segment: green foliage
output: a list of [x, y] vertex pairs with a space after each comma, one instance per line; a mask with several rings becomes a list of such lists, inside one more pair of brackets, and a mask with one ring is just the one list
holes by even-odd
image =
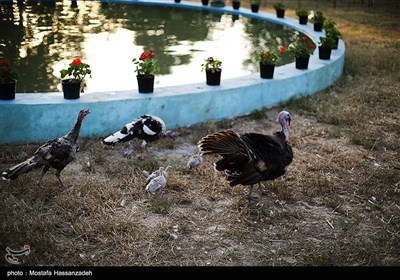
[[252, 119], [257, 120], [264, 119], [266, 115], [266, 111], [267, 109], [265, 106], [264, 108], [257, 110], [253, 110], [249, 115]]
[[167, 214], [171, 206], [171, 202], [167, 199], [161, 196], [157, 196], [159, 197], [154, 197], [154, 199], [150, 201], [150, 207], [152, 212], [156, 214]]
[[136, 69], [137, 75], [142, 76], [148, 76], [153, 75], [159, 72], [160, 69], [155, 58], [155, 54], [153, 50], [149, 50], [142, 53], [139, 59], [135, 58], [131, 61], [136, 65]]
[[91, 74], [90, 65], [82, 62], [80, 58], [76, 58], [70, 63], [68, 68], [60, 70], [61, 78], [70, 77], [68, 78], [70, 82], [79, 82], [83, 81], [87, 74], [91, 77]]
[[323, 24], [323, 28], [325, 31], [327, 36], [333, 37], [334, 38], [339, 37], [341, 36], [341, 32], [337, 29], [336, 24], [336, 22], [329, 18], [325, 20]]
[[314, 24], [315, 23], [319, 23], [323, 24], [325, 20], [325, 18], [322, 12], [318, 10], [316, 11], [315, 12], [312, 20]]
[[202, 67], [202, 71], [204, 70], [208, 71], [209, 70], [214, 73], [215, 72], [221, 71], [221, 67], [222, 63], [221, 61], [212, 57], [208, 57], [201, 65]]
[[326, 48], [334, 48], [336, 46], [336, 42], [335, 39], [331, 36], [327, 36], [325, 37], [320, 37], [320, 42], [319, 42], [321, 47]]
[[283, 4], [279, 2], [278, 3], [274, 3], [273, 6], [275, 9], [276, 10], [281, 10], [285, 9], [285, 8], [284, 4]]
[[264, 64], [275, 65], [280, 58], [286, 53], [286, 49], [282, 46], [281, 45], [276, 49], [268, 50], [260, 52], [256, 54], [256, 60], [259, 61]]
[[315, 49], [315, 46], [310, 38], [306, 35], [302, 36], [304, 37], [298, 37], [296, 41], [289, 45], [289, 51], [293, 53], [296, 57], [305, 57], [308, 55], [312, 55]]
[[309, 9], [307, 8], [297, 8], [295, 11], [296, 15], [300, 17], [301, 16], [308, 16], [309, 14]]

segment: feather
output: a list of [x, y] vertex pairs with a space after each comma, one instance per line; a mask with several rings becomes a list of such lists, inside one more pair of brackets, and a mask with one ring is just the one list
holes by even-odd
[[56, 176], [62, 186], [64, 186], [60, 176], [61, 171], [72, 161], [75, 159], [75, 154], [78, 149], [77, 143], [82, 123], [85, 118], [90, 112], [88, 109], [82, 109], [79, 113], [76, 123], [69, 133], [64, 136], [50, 140], [37, 149], [32, 157], [10, 168], [2, 173], [2, 178], [6, 180], [15, 179], [22, 174], [27, 173], [35, 168], [39, 168], [43, 167], [41, 175], [37, 185], [39, 185], [45, 173], [51, 168], [57, 169]]
[[292, 162], [293, 156], [292, 148], [288, 143], [288, 128], [291, 118], [287, 111], [283, 111], [278, 114], [278, 119], [283, 129], [271, 135], [265, 135], [257, 133], [247, 133], [240, 135], [231, 130], [220, 131], [206, 136], [199, 141], [198, 146], [201, 154], [207, 155], [210, 154], [218, 154], [221, 158], [215, 162], [216, 170], [225, 172], [230, 186], [234, 186], [239, 184], [250, 186], [250, 191], [248, 196], [251, 200], [251, 192], [253, 184], [259, 184], [264, 181], [273, 180], [285, 174], [288, 165]]
[[131, 140], [135, 138], [142, 140], [142, 149], [145, 149], [147, 142], [152, 142], [164, 137], [165, 137], [167, 133], [169, 138], [172, 134], [166, 130], [166, 126], [164, 121], [159, 117], [149, 114], [145, 114], [124, 125], [120, 130], [115, 132], [102, 140], [102, 144], [110, 145], [114, 146], [117, 143], [121, 142], [123, 143]]

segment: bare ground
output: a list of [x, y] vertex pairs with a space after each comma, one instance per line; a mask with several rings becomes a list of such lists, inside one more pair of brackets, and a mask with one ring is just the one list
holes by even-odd
[[[50, 174], [46, 176], [41, 187], [35, 186], [40, 172], [34, 171], [11, 182], [0, 182], [0, 223], [1, 227], [0, 252], [5, 252], [6, 247], [17, 249], [28, 243], [32, 252], [23, 259], [24, 265], [155, 266], [398, 266], [400, 262], [399, 234], [400, 202], [399, 120], [398, 111], [400, 100], [399, 58], [388, 55], [392, 51], [400, 51], [400, 32], [394, 15], [381, 21], [379, 11], [366, 9], [327, 9], [326, 13], [336, 20], [344, 36], [347, 50], [345, 75], [333, 86], [313, 96], [292, 100], [276, 107], [258, 111], [247, 116], [215, 123], [207, 123], [177, 130], [179, 136], [175, 141], [165, 140], [150, 144], [150, 155], [143, 160], [121, 158], [121, 144], [112, 149], [103, 147], [98, 139], [79, 139], [81, 150], [77, 159], [64, 170], [62, 175], [69, 188], [61, 190], [54, 175]], [[269, 193], [250, 204], [244, 197], [247, 188], [239, 186], [232, 188], [226, 183], [224, 176], [213, 169], [214, 157], [208, 155], [199, 170], [187, 171], [186, 163], [190, 156], [197, 152], [196, 143], [201, 137], [218, 130], [230, 128], [240, 132], [272, 133], [280, 127], [275, 121], [276, 113], [283, 109], [290, 111], [293, 119], [290, 129], [290, 142], [294, 151], [294, 160], [285, 176], [264, 184]], [[145, 179], [140, 170], [151, 170], [168, 165], [172, 166], [166, 189], [155, 195], [144, 194]], [[40, 143], [23, 145], [1, 145], [0, 168], [5, 169], [29, 156]], [[133, 142], [137, 151], [140, 142]]]

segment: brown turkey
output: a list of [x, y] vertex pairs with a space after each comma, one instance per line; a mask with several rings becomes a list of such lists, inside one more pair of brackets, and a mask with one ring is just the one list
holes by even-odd
[[2, 178], [6, 180], [11, 179], [15, 179], [20, 175], [28, 172], [35, 168], [39, 168], [43, 167], [41, 175], [38, 182], [39, 187], [44, 174], [51, 168], [57, 169], [55, 174], [62, 187], [65, 187], [60, 177], [61, 172], [69, 163], [75, 159], [75, 154], [77, 150], [77, 140], [79, 136], [81, 125], [85, 117], [90, 113], [88, 109], [82, 109], [79, 113], [76, 123], [70, 132], [64, 136], [51, 140], [41, 146], [37, 149], [32, 157], [10, 168], [2, 173]]
[[289, 133], [288, 129], [291, 119], [289, 112], [285, 111], [281, 111], [278, 115], [278, 119], [282, 127], [281, 131], [276, 132], [272, 135], [266, 135], [255, 133], [247, 133], [240, 135], [231, 130], [222, 131], [203, 137], [199, 142], [198, 146], [202, 154], [217, 154], [223, 157], [214, 164], [217, 171], [224, 171], [227, 175], [227, 179], [231, 187], [240, 184], [249, 186], [249, 192], [246, 198], [253, 201], [252, 193], [253, 185], [258, 183], [263, 195], [265, 193], [261, 185], [261, 181], [273, 180], [285, 174], [288, 165], [292, 162], [293, 156], [292, 149], [288, 142]]

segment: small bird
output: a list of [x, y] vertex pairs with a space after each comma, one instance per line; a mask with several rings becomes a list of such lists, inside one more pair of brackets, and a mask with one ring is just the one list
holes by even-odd
[[144, 151], [148, 142], [155, 141], [163, 137], [168, 138], [174, 139], [176, 135], [175, 132], [168, 130], [167, 132], [165, 122], [161, 118], [150, 114], [145, 114], [136, 119], [129, 123], [123, 126], [122, 129], [103, 139], [102, 143], [108, 145], [114, 145], [119, 142], [126, 142], [132, 139], [137, 138], [142, 140], [141, 149], [142, 147], [142, 152]]
[[217, 171], [224, 171], [227, 175], [227, 180], [232, 187], [239, 184], [249, 186], [249, 192], [246, 198], [250, 200], [256, 199], [252, 195], [253, 184], [259, 184], [260, 190], [262, 190], [261, 181], [273, 180], [285, 174], [288, 165], [292, 162], [293, 156], [292, 149], [288, 142], [289, 134], [288, 130], [291, 120], [290, 112], [282, 111], [278, 114], [277, 120], [281, 123], [282, 130], [274, 133], [273, 135], [266, 135], [255, 133], [247, 133], [240, 135], [232, 130], [221, 131], [204, 137], [200, 140], [198, 146], [202, 154], [217, 154], [223, 157], [214, 164]]
[[202, 163], [203, 162], [203, 158], [201, 154], [198, 154], [191, 156], [187, 163], [187, 168], [190, 170], [194, 168], [195, 168], [199, 167]]
[[75, 154], [78, 148], [77, 143], [82, 123], [86, 116], [90, 113], [89, 109], [82, 109], [79, 113], [76, 123], [70, 132], [64, 136], [48, 141], [36, 150], [33, 156], [3, 172], [1, 177], [6, 180], [15, 179], [20, 175], [28, 172], [35, 168], [39, 168], [43, 167], [41, 175], [38, 182], [39, 187], [44, 174], [51, 168], [57, 169], [55, 174], [62, 187], [65, 187], [60, 176], [61, 171], [71, 162], [75, 159]]
[[161, 167], [147, 177], [147, 181], [145, 189], [145, 191], [153, 195], [156, 191], [164, 189], [167, 183], [167, 179], [169, 175], [167, 171], [171, 166], [167, 166], [166, 168], [162, 167]]
[[[160, 169], [158, 169], [150, 173], [145, 170], [142, 171], [146, 178], [146, 184], [154, 178], [160, 175]], [[162, 170], [164, 177], [168, 178], [169, 175], [168, 170], [168, 169], [173, 168], [169, 165], [164, 169]]]
[[131, 143], [127, 143], [127, 145], [126, 143], [122, 149], [122, 156], [125, 158], [131, 158], [132, 154], [133, 156], [134, 150], [134, 149]]

